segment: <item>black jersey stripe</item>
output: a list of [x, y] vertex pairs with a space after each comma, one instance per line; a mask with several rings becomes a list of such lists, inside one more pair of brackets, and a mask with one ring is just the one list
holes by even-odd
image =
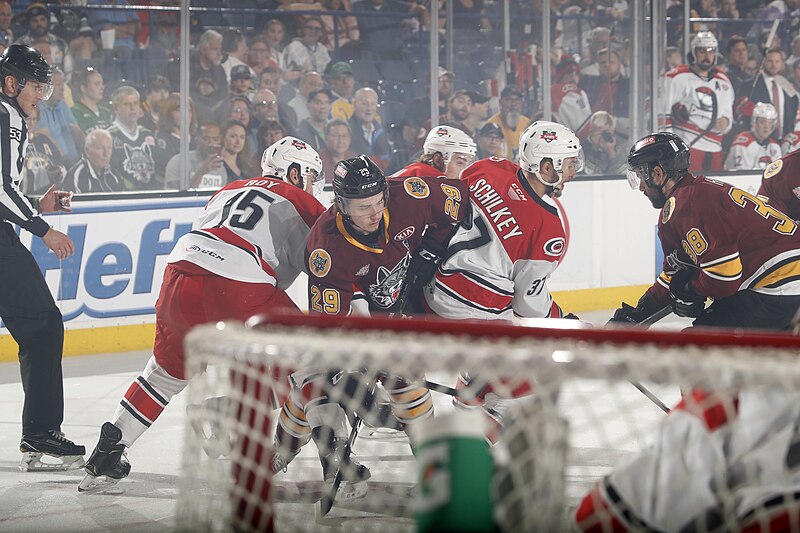
[[452, 298], [469, 307], [485, 312], [497, 315], [501, 314], [509, 310], [512, 307], [509, 305], [502, 309], [493, 309], [484, 307], [463, 298], [438, 282], [437, 281], [436, 287], [440, 289], [443, 293]]

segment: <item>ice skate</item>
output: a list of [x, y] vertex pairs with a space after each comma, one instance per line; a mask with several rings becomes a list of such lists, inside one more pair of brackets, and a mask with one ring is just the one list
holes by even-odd
[[102, 492], [114, 485], [129, 474], [131, 466], [127, 459], [124, 445], [120, 443], [122, 436], [121, 430], [108, 421], [102, 425], [99, 441], [85, 466], [87, 474], [78, 486], [78, 491], [90, 493]]
[[85, 446], [77, 445], [64, 437], [63, 433], [53, 430], [43, 432], [22, 436], [19, 449], [24, 454], [19, 468], [23, 471], [62, 471], [81, 468], [84, 464]]
[[370, 469], [348, 457], [344, 460], [346, 439], [335, 438], [332, 428], [323, 426], [312, 429], [312, 436], [318, 448], [325, 482], [332, 485], [337, 473], [341, 469], [342, 481], [336, 494], [336, 501], [347, 501], [363, 497], [367, 491], [367, 481], [371, 476]]

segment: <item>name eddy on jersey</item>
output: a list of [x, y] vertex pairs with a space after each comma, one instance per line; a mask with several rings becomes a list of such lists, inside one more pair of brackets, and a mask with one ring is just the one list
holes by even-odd
[[524, 235], [514, 216], [504, 202], [503, 197], [499, 195], [496, 190], [482, 178], [475, 181], [470, 188], [472, 199], [481, 205], [495, 227], [503, 240], [506, 240], [512, 237]]

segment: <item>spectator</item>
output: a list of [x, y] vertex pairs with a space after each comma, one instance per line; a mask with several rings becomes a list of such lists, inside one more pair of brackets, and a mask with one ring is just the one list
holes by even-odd
[[325, 177], [327, 183], [332, 183], [334, 170], [337, 163], [342, 160], [357, 157], [358, 154], [350, 150], [351, 140], [352, 140], [350, 128], [347, 122], [338, 118], [334, 118], [327, 122], [324, 129], [325, 141], [324, 147], [318, 152], [323, 164], [323, 170]]
[[[358, 28], [357, 19], [353, 16], [337, 16], [324, 14], [320, 16], [323, 26], [323, 33], [321, 41], [331, 53], [348, 44], [359, 41], [360, 34]], [[351, 12], [352, 10], [349, 0], [322, 0], [323, 10], [330, 11], [344, 11]]]
[[52, 76], [53, 92], [49, 99], [39, 106], [40, 114], [38, 124], [40, 128], [48, 130], [51, 138], [60, 149], [64, 158], [64, 166], [70, 166], [79, 159], [79, 146], [83, 145], [84, 135], [69, 107], [64, 100], [65, 84], [65, 77], [63, 71], [55, 69]]
[[798, 110], [798, 97], [796, 89], [791, 84], [782, 74], [785, 67], [785, 53], [779, 49], [770, 49], [766, 54], [762, 72], [757, 75], [750, 99], [753, 102], [765, 102], [772, 103], [777, 113], [777, 123], [775, 133], [775, 137], [782, 138], [796, 129], [795, 120]]
[[237, 121], [229, 121], [223, 127], [221, 132], [222, 146], [221, 155], [223, 167], [227, 175], [228, 183], [238, 180], [253, 176], [258, 173], [251, 173], [249, 163], [245, 158], [244, 151], [247, 131], [245, 125]]
[[499, 157], [503, 143], [504, 135], [502, 129], [495, 123], [488, 122], [482, 126], [477, 135], [477, 151], [476, 160], [492, 157]]
[[468, 91], [462, 89], [455, 92], [450, 98], [448, 114], [446, 115], [445, 125], [452, 126], [463, 131], [470, 137], [474, 137], [474, 130], [469, 127], [466, 123], [470, 116], [473, 105], [472, 97]]
[[49, 131], [39, 126], [40, 109], [36, 105], [26, 119], [28, 130], [28, 142], [26, 155], [22, 190], [25, 194], [38, 196], [44, 194], [52, 185], [60, 185], [66, 172], [65, 163], [61, 151], [52, 138]]
[[[244, 36], [241, 30], [237, 28], [229, 28], [222, 32], [222, 58], [221, 65], [230, 83], [231, 80], [231, 72], [234, 67], [239, 66], [246, 65], [248, 46]], [[251, 77], [255, 75], [252, 71]]]
[[284, 40], [286, 32], [284, 23], [277, 19], [269, 19], [265, 25], [265, 34], [269, 50], [269, 57], [278, 65], [280, 69], [285, 69], [283, 50], [284, 50]]
[[14, 42], [14, 34], [11, 27], [13, 11], [11, 5], [11, 0], [2, 0], [0, 3], [0, 43], [5, 47]]
[[221, 104], [224, 100], [216, 100], [217, 89], [213, 80], [205, 76], [202, 76], [193, 80], [194, 86], [196, 90], [197, 98], [192, 97], [195, 102], [197, 116], [199, 121], [213, 120], [215, 116], [215, 111]]
[[712, 170], [722, 170], [723, 164], [722, 138], [731, 128], [733, 101], [733, 89], [727, 76], [716, 67], [718, 43], [713, 34], [703, 30], [695, 36], [690, 44], [692, 51], [692, 60], [690, 64], [681, 66], [667, 73], [665, 79], [664, 100], [665, 121], [667, 129], [683, 138], [690, 150], [690, 171]]
[[378, 102], [377, 94], [373, 89], [365, 87], [357, 90], [354, 96], [354, 113], [349, 123], [352, 138], [351, 143], [351, 149], [358, 154], [369, 156], [373, 161], [384, 169], [388, 166], [390, 151], [390, 147], [378, 118], [377, 106]]
[[303, 73], [312, 72], [323, 72], [331, 61], [326, 46], [319, 42], [322, 36], [323, 24], [319, 17], [314, 16], [305, 18], [299, 33], [300, 37], [289, 43], [284, 50], [284, 58], [286, 69], [298, 70]]
[[468, 119], [464, 122], [471, 131], [476, 132], [483, 126], [490, 115], [489, 103], [491, 98], [475, 91], [467, 91], [471, 98], [473, 103]]
[[112, 125], [108, 130], [112, 137], [112, 158], [111, 167], [113, 172], [122, 179], [123, 190], [138, 190], [153, 189], [158, 185], [156, 177], [154, 156], [155, 144], [155, 139], [152, 132], [139, 125], [138, 120], [142, 115], [139, 92], [131, 86], [122, 86], [114, 91], [111, 96], [112, 105], [115, 115], [115, 119]]
[[746, 68], [749, 57], [749, 51], [745, 40], [742, 36], [734, 35], [728, 41], [726, 47], [726, 51], [728, 62], [725, 70], [733, 87], [735, 98], [746, 97], [752, 85], [752, 77], [746, 73]]
[[599, 26], [592, 29], [588, 35], [588, 52], [582, 55], [591, 60], [591, 63], [583, 65], [581, 70], [583, 76], [600, 76], [599, 59], [599, 52], [610, 47], [612, 38], [610, 28]]
[[[274, 93], [267, 89], [260, 89], [254, 94], [253, 103], [253, 117], [250, 128], [252, 130], [258, 130], [266, 121], [271, 120], [277, 121], [283, 125], [284, 129], [288, 131], [285, 124], [296, 123], [296, 116], [291, 108], [287, 105], [279, 103]], [[292, 130], [291, 136], [296, 136], [294, 130]]]
[[329, 72], [329, 83], [334, 101], [332, 105], [332, 116], [346, 121], [350, 119], [353, 113], [353, 106], [352, 101], [355, 88], [355, 80], [353, 74], [352, 68], [347, 62], [337, 62], [332, 65]]
[[552, 86], [551, 94], [553, 121], [563, 124], [576, 133], [593, 111], [587, 95], [579, 86], [581, 73], [578, 63], [570, 55], [565, 55], [556, 67], [555, 78], [556, 84]]
[[191, 145], [196, 127], [196, 120], [192, 98], [188, 98], [189, 131], [184, 134], [181, 130], [180, 116], [183, 100], [180, 93], [171, 93], [163, 102], [160, 107], [159, 119], [157, 124], [156, 133], [155, 149], [153, 153], [153, 159], [155, 163], [155, 172], [157, 176], [165, 176], [166, 165], [174, 156], [180, 152], [180, 142], [182, 137], [188, 137]]
[[152, 131], [156, 131], [159, 126], [160, 110], [163, 102], [170, 94], [170, 85], [168, 80], [163, 76], [154, 76], [147, 85], [145, 89], [145, 98], [142, 104], [143, 115], [139, 122], [139, 124]]
[[308, 100], [309, 117], [299, 123], [297, 131], [299, 138], [306, 142], [318, 152], [325, 146], [325, 126], [330, 118], [331, 104], [332, 95], [326, 88], [310, 92]]
[[49, 0], [45, 3], [53, 5], [54, 3], [58, 8], [52, 10], [50, 16], [50, 31], [65, 41], [66, 43], [71, 44], [71, 41], [78, 36], [82, 26], [88, 26], [88, 22], [84, 8], [77, 5], [79, 3], [72, 0]]
[[229, 96], [241, 96], [248, 97], [252, 89], [253, 83], [253, 76], [250, 68], [245, 64], [235, 66], [231, 70], [230, 75]]
[[[430, 96], [416, 98], [409, 103], [405, 116], [404, 122], [419, 130], [426, 121], [430, 121], [431, 105]], [[448, 107], [449, 100], [452, 94], [453, 73], [448, 71], [444, 67], [439, 67], [438, 74], [438, 100], [439, 116], [447, 115]], [[424, 138], [426, 132], [423, 132], [422, 137]]]
[[518, 144], [520, 135], [530, 122], [529, 118], [522, 114], [523, 104], [522, 92], [515, 86], [509, 85], [504, 88], [501, 92], [500, 101], [500, 111], [496, 114], [489, 118], [488, 122], [496, 124], [502, 129], [504, 136], [504, 142], [501, 152], [501, 156], [517, 162], [518, 156]]
[[50, 12], [44, 4], [36, 2], [30, 4], [27, 8], [25, 13], [26, 21], [26, 33], [22, 35], [17, 39], [17, 43], [32, 46], [37, 38], [46, 38], [50, 44], [51, 48], [51, 62], [48, 58], [48, 62], [51, 66], [60, 68], [67, 74], [72, 73], [72, 60], [68, 53], [67, 45], [65, 41], [49, 31], [50, 25]]
[[408, 15], [409, 11], [418, 14], [425, 9], [415, 2], [405, 3], [398, 0], [363, 0], [353, 5], [353, 12], [357, 15], [362, 13], [371, 15], [358, 17], [358, 22], [360, 37], [365, 49], [378, 53], [387, 52], [396, 54], [400, 49], [403, 39], [399, 14]]
[[[219, 124], [215, 122], [205, 122], [200, 125], [196, 148], [188, 152], [189, 172], [188, 189], [212, 189], [217, 190], [230, 181], [222, 164], [221, 151], [221, 130]], [[181, 166], [181, 155], [177, 154], [168, 161], [165, 173], [165, 188], [170, 189], [176, 189], [180, 187], [183, 174]]]
[[98, 48], [94, 38], [94, 32], [86, 18], [81, 20], [81, 25], [78, 30], [77, 34], [68, 41], [69, 53], [73, 60], [73, 69], [80, 69], [90, 65], [94, 56]]
[[739, 134], [731, 145], [725, 163], [725, 170], [764, 170], [769, 164], [782, 156], [780, 144], [772, 136], [777, 124], [777, 112], [772, 104], [759, 102], [754, 108], [752, 116], [752, 125], [750, 131], [746, 131]]
[[792, 40], [791, 47], [792, 53], [786, 61], [787, 68], [792, 68], [800, 58], [800, 35], [796, 35]]
[[629, 117], [629, 102], [630, 86], [628, 78], [622, 76], [620, 57], [619, 52], [615, 49], [609, 48], [600, 51], [597, 56], [601, 75], [595, 76], [582, 76], [581, 87], [588, 96], [592, 111], [604, 110], [616, 117]]
[[681, 52], [676, 46], [670, 46], [665, 49], [665, 70], [669, 71], [683, 63], [683, 58]]
[[[190, 95], [196, 102], [211, 108], [223, 99], [227, 94], [227, 77], [221, 65], [221, 57], [222, 35], [213, 30], [206, 30], [199, 39], [196, 52], [190, 60], [190, 77], [194, 82]], [[205, 86], [200, 80], [206, 80]]]
[[308, 72], [301, 77], [298, 86], [297, 94], [288, 102], [289, 106], [294, 110], [298, 123], [289, 125], [292, 129], [297, 130], [299, 123], [309, 117], [308, 102], [308, 95], [313, 91], [319, 90], [323, 88], [323, 80], [321, 75], [316, 72]]
[[[129, 9], [110, 9], [98, 10], [94, 9], [88, 11], [87, 19], [96, 32], [114, 29], [114, 50], [118, 55], [117, 59], [127, 60], [136, 46], [135, 38], [141, 28], [141, 22], [136, 12]], [[89, 0], [88, 5], [117, 6], [126, 7], [130, 5], [129, 0]]]
[[792, 78], [791, 80], [795, 87], [800, 88], [800, 61], [794, 63], [792, 70]]
[[270, 146], [287, 135], [286, 129], [280, 122], [273, 120], [267, 120], [260, 125], [257, 133], [258, 149], [254, 157], [251, 161], [251, 168], [260, 168], [261, 161], [261, 157], [264, 151]]
[[246, 63], [257, 77], [267, 68], [276, 69], [278, 72], [281, 68], [280, 65], [270, 57], [270, 51], [268, 42], [265, 36], [257, 35], [250, 38], [246, 58]]
[[281, 82], [281, 75], [279, 69], [272, 67], [267, 67], [258, 74], [258, 78], [257, 89], [267, 89], [274, 93], [276, 96], [280, 94]]
[[627, 166], [626, 154], [623, 147], [617, 142], [615, 118], [606, 111], [595, 111], [578, 134], [585, 153], [585, 161], [584, 172], [588, 175], [620, 175], [625, 174]]
[[64, 189], [79, 193], [118, 192], [123, 188], [122, 181], [112, 170], [110, 166], [112, 154], [112, 137], [106, 129], [95, 129], [87, 134], [83, 157], [74, 165], [70, 168], [64, 180]]
[[96, 128], [106, 129], [111, 126], [114, 119], [114, 113], [104, 102], [104, 81], [100, 72], [92, 67], [88, 67], [77, 71], [73, 75], [73, 86], [78, 90], [74, 91], [79, 95], [79, 100], [71, 109], [81, 130], [86, 134]]
[[249, 163], [250, 158], [254, 156], [257, 145], [257, 141], [255, 131], [250, 127], [252, 116], [252, 105], [249, 99], [244, 96], [232, 96], [224, 101], [224, 105], [220, 106], [217, 110], [216, 115], [216, 121], [221, 124], [232, 121], [241, 123], [245, 126], [246, 132], [246, 141], [243, 150], [243, 155]]

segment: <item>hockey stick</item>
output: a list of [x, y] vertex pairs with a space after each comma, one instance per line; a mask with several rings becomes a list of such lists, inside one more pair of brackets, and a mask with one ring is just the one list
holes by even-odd
[[[348, 463], [352, 446], [356, 439], [363, 419], [359, 416], [356, 416], [349, 435], [344, 447], [337, 472], [331, 487], [325, 496], [315, 503], [315, 516], [316, 520], [320, 520], [326, 516], [332, 508], [338, 491], [343, 479], [342, 466]], [[374, 394], [377, 382], [377, 378], [373, 379], [367, 393]]]
[[689, 143], [688, 147], [690, 148], [700, 139], [709, 133], [715, 127], [717, 118], [718, 110], [718, 104], [716, 95], [713, 91], [709, 91], [708, 93], [711, 99], [712, 108], [711, 115], [708, 126], [704, 130], [697, 134], [695, 138]]

